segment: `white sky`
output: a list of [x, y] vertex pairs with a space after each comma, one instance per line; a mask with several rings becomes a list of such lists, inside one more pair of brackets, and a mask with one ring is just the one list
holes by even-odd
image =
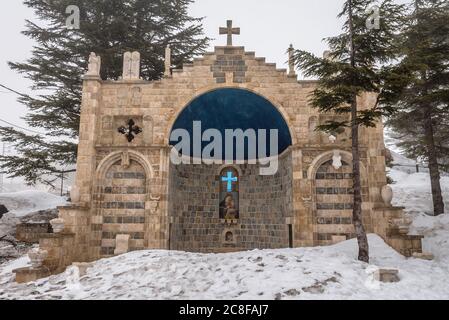
[[[244, 45], [247, 51], [255, 51], [257, 56], [266, 58], [268, 62], [276, 62], [279, 67], [285, 67], [287, 57], [285, 53], [290, 43], [299, 48], [320, 54], [326, 49], [322, 39], [339, 33], [340, 24], [336, 17], [342, 6], [344, 0], [227, 0], [218, 2], [218, 0], [196, 0], [191, 7], [191, 15], [199, 17], [205, 17], [204, 26], [206, 35], [214, 39], [208, 51], [212, 51], [213, 45], [225, 45], [227, 36], [218, 36], [218, 30], [219, 26], [226, 26], [226, 19], [234, 20], [234, 26], [241, 28], [241, 36], [234, 36], [234, 45]], [[18, 91], [32, 95], [37, 94], [29, 89], [31, 83], [21, 75], [9, 69], [7, 61], [24, 61], [29, 58], [33, 42], [20, 33], [25, 27], [25, 19], [33, 19], [33, 12], [24, 5], [21, 0], [2, 1], [2, 8], [0, 12], [0, 40], [3, 45], [0, 51], [0, 83], [8, 86]], [[16, 101], [17, 96], [0, 87], [0, 118], [18, 125], [27, 127], [26, 123], [21, 119], [26, 113], [26, 108]]]

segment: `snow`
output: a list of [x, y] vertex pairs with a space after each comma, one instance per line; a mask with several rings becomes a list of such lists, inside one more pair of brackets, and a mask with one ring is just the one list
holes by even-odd
[[26, 190], [28, 191], [23, 191], [11, 193], [0, 193], [0, 202], [6, 206], [10, 213], [14, 214], [17, 217], [21, 217], [26, 215], [30, 213], [42, 210], [52, 209], [66, 204], [66, 200], [62, 197], [51, 194], [46, 192], [34, 190]]
[[[424, 249], [436, 257], [431, 261], [403, 257], [385, 243], [379, 236], [372, 234], [368, 235], [370, 247], [370, 264], [356, 260], [357, 244], [355, 239], [327, 247], [263, 250], [221, 254], [205, 254], [158, 250], [138, 251], [94, 262], [85, 275], [81, 276], [78, 267], [72, 266], [63, 273], [28, 284], [16, 284], [11, 270], [25, 266], [30, 262], [25, 257], [0, 265], [0, 299], [234, 299], [239, 300], [280, 299], [284, 300], [297, 299], [351, 300], [368, 299], [449, 299], [449, 214], [433, 217], [425, 214], [430, 213], [432, 208], [429, 177], [424, 173], [409, 173], [392, 169], [390, 175], [398, 182], [393, 185], [395, 205], [403, 206], [413, 219], [410, 234], [425, 234]], [[382, 283], [375, 280], [373, 274], [379, 268], [394, 268], [399, 270], [400, 283]], [[449, 177], [442, 177], [442, 184], [446, 202], [449, 198]]]
[[[394, 193], [393, 205], [405, 207], [407, 212], [411, 214], [425, 213], [431, 215], [433, 211], [433, 207], [430, 183], [430, 178], [428, 173], [416, 173], [408, 174], [405, 172], [394, 169], [390, 169], [389, 176], [396, 182], [391, 186]], [[445, 213], [449, 213], [449, 176], [441, 176], [441, 185], [446, 209]]]
[[[369, 235], [371, 254], [371, 265], [356, 261], [356, 240], [347, 241], [333, 246], [325, 247], [272, 250], [257, 250], [245, 252], [222, 254], [200, 254], [171, 251], [154, 250], [134, 252], [112, 258], [100, 260], [87, 270], [87, 274], [80, 277], [78, 267], [69, 267], [65, 273], [36, 281], [30, 284], [17, 284], [12, 281], [11, 274], [4, 270], [11, 270], [15, 267], [25, 265], [27, 261], [15, 261], [5, 265], [0, 275], [0, 299], [213, 299], [346, 299], [449, 299], [449, 291], [448, 266], [436, 262], [414, 259], [406, 259], [385, 244], [381, 238], [376, 235]], [[401, 282], [388, 284], [375, 281], [372, 274], [380, 267], [398, 268]]]

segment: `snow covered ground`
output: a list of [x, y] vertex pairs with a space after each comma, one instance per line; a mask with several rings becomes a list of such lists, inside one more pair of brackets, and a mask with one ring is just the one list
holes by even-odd
[[[356, 260], [356, 241], [352, 240], [329, 247], [325, 247], [271, 250], [263, 250], [226, 254], [198, 254], [164, 251], [147, 251], [135, 252], [96, 262], [93, 267], [88, 269], [86, 275], [80, 277], [78, 268], [72, 266], [63, 274], [40, 280], [32, 284], [24, 285], [15, 284], [10, 269], [28, 263], [26, 258], [5, 265], [0, 272], [0, 299], [449, 299], [449, 264], [438, 261], [425, 261], [412, 258], [406, 259], [390, 248], [377, 235], [369, 235], [371, 250], [371, 264], [365, 264]], [[373, 278], [373, 273], [378, 267], [399, 268], [401, 282], [389, 284], [376, 282]]]
[[[61, 206], [67, 203], [65, 198], [42, 191], [32, 190], [25, 191], [8, 193], [0, 193], [0, 204], [5, 205], [9, 212], [3, 215], [0, 220], [0, 237], [4, 235], [11, 235], [15, 233], [15, 226], [22, 221], [20, 219], [26, 219], [31, 215], [33, 215], [33, 222], [41, 222], [39, 218], [40, 213], [36, 213], [39, 211], [51, 209]], [[42, 217], [44, 218], [48, 217], [48, 213], [42, 213]], [[1, 248], [4, 243], [0, 243]]]
[[[30, 284], [16, 284], [11, 270], [29, 264], [28, 258], [23, 257], [0, 266], [0, 299], [449, 299], [449, 214], [431, 218], [423, 213], [431, 211], [430, 188], [426, 174], [413, 174], [392, 170], [391, 175], [398, 182], [393, 186], [395, 193], [394, 204], [404, 206], [414, 218], [411, 233], [420, 233], [426, 236], [425, 249], [435, 254], [435, 260], [431, 261], [403, 257], [388, 246], [376, 235], [369, 235], [371, 261], [369, 265], [356, 260], [357, 245], [354, 239], [332, 246], [324, 247], [253, 251], [224, 254], [201, 254], [154, 250], [135, 252], [95, 262], [86, 275], [80, 276], [78, 267], [70, 267], [65, 273], [36, 281]], [[388, 284], [375, 281], [372, 274], [380, 267], [399, 269], [400, 282]], [[443, 177], [444, 198], [449, 200], [449, 178]]]

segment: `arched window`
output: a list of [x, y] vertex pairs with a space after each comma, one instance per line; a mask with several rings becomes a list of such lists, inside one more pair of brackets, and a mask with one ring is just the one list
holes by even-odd
[[219, 211], [220, 219], [224, 219], [229, 220], [239, 219], [239, 180], [240, 178], [238, 172], [235, 168], [229, 167], [223, 169], [220, 174], [220, 184], [219, 207]]

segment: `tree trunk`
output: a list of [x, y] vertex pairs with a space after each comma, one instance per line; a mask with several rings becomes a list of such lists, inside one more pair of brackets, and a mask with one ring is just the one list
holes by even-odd
[[359, 247], [358, 260], [368, 263], [369, 261], [369, 247], [365, 229], [363, 225], [362, 212], [362, 204], [361, 183], [360, 166], [359, 141], [359, 127], [356, 120], [357, 114], [357, 103], [355, 99], [351, 106], [351, 110], [352, 120], [351, 118], [352, 128], [351, 132], [352, 140], [353, 175], [353, 189], [354, 193], [353, 210], [353, 223]]
[[430, 176], [431, 184], [432, 196], [434, 212], [434, 215], [439, 215], [444, 213], [444, 205], [441, 188], [440, 181], [440, 177], [439, 168], [434, 138], [434, 131], [431, 112], [430, 107], [426, 107], [424, 123], [425, 135], [425, 141], [426, 141]]
[[[359, 142], [359, 125], [357, 121], [358, 110], [357, 101], [357, 96], [353, 95], [351, 103], [351, 129], [352, 143], [353, 177], [354, 200], [353, 205], [353, 222], [359, 248], [358, 260], [368, 263], [369, 261], [369, 247], [367, 238], [362, 219], [362, 199], [361, 188], [360, 165]], [[349, 0], [348, 12], [349, 14], [350, 52], [351, 66], [355, 69], [355, 56], [353, 23], [352, 0]]]

